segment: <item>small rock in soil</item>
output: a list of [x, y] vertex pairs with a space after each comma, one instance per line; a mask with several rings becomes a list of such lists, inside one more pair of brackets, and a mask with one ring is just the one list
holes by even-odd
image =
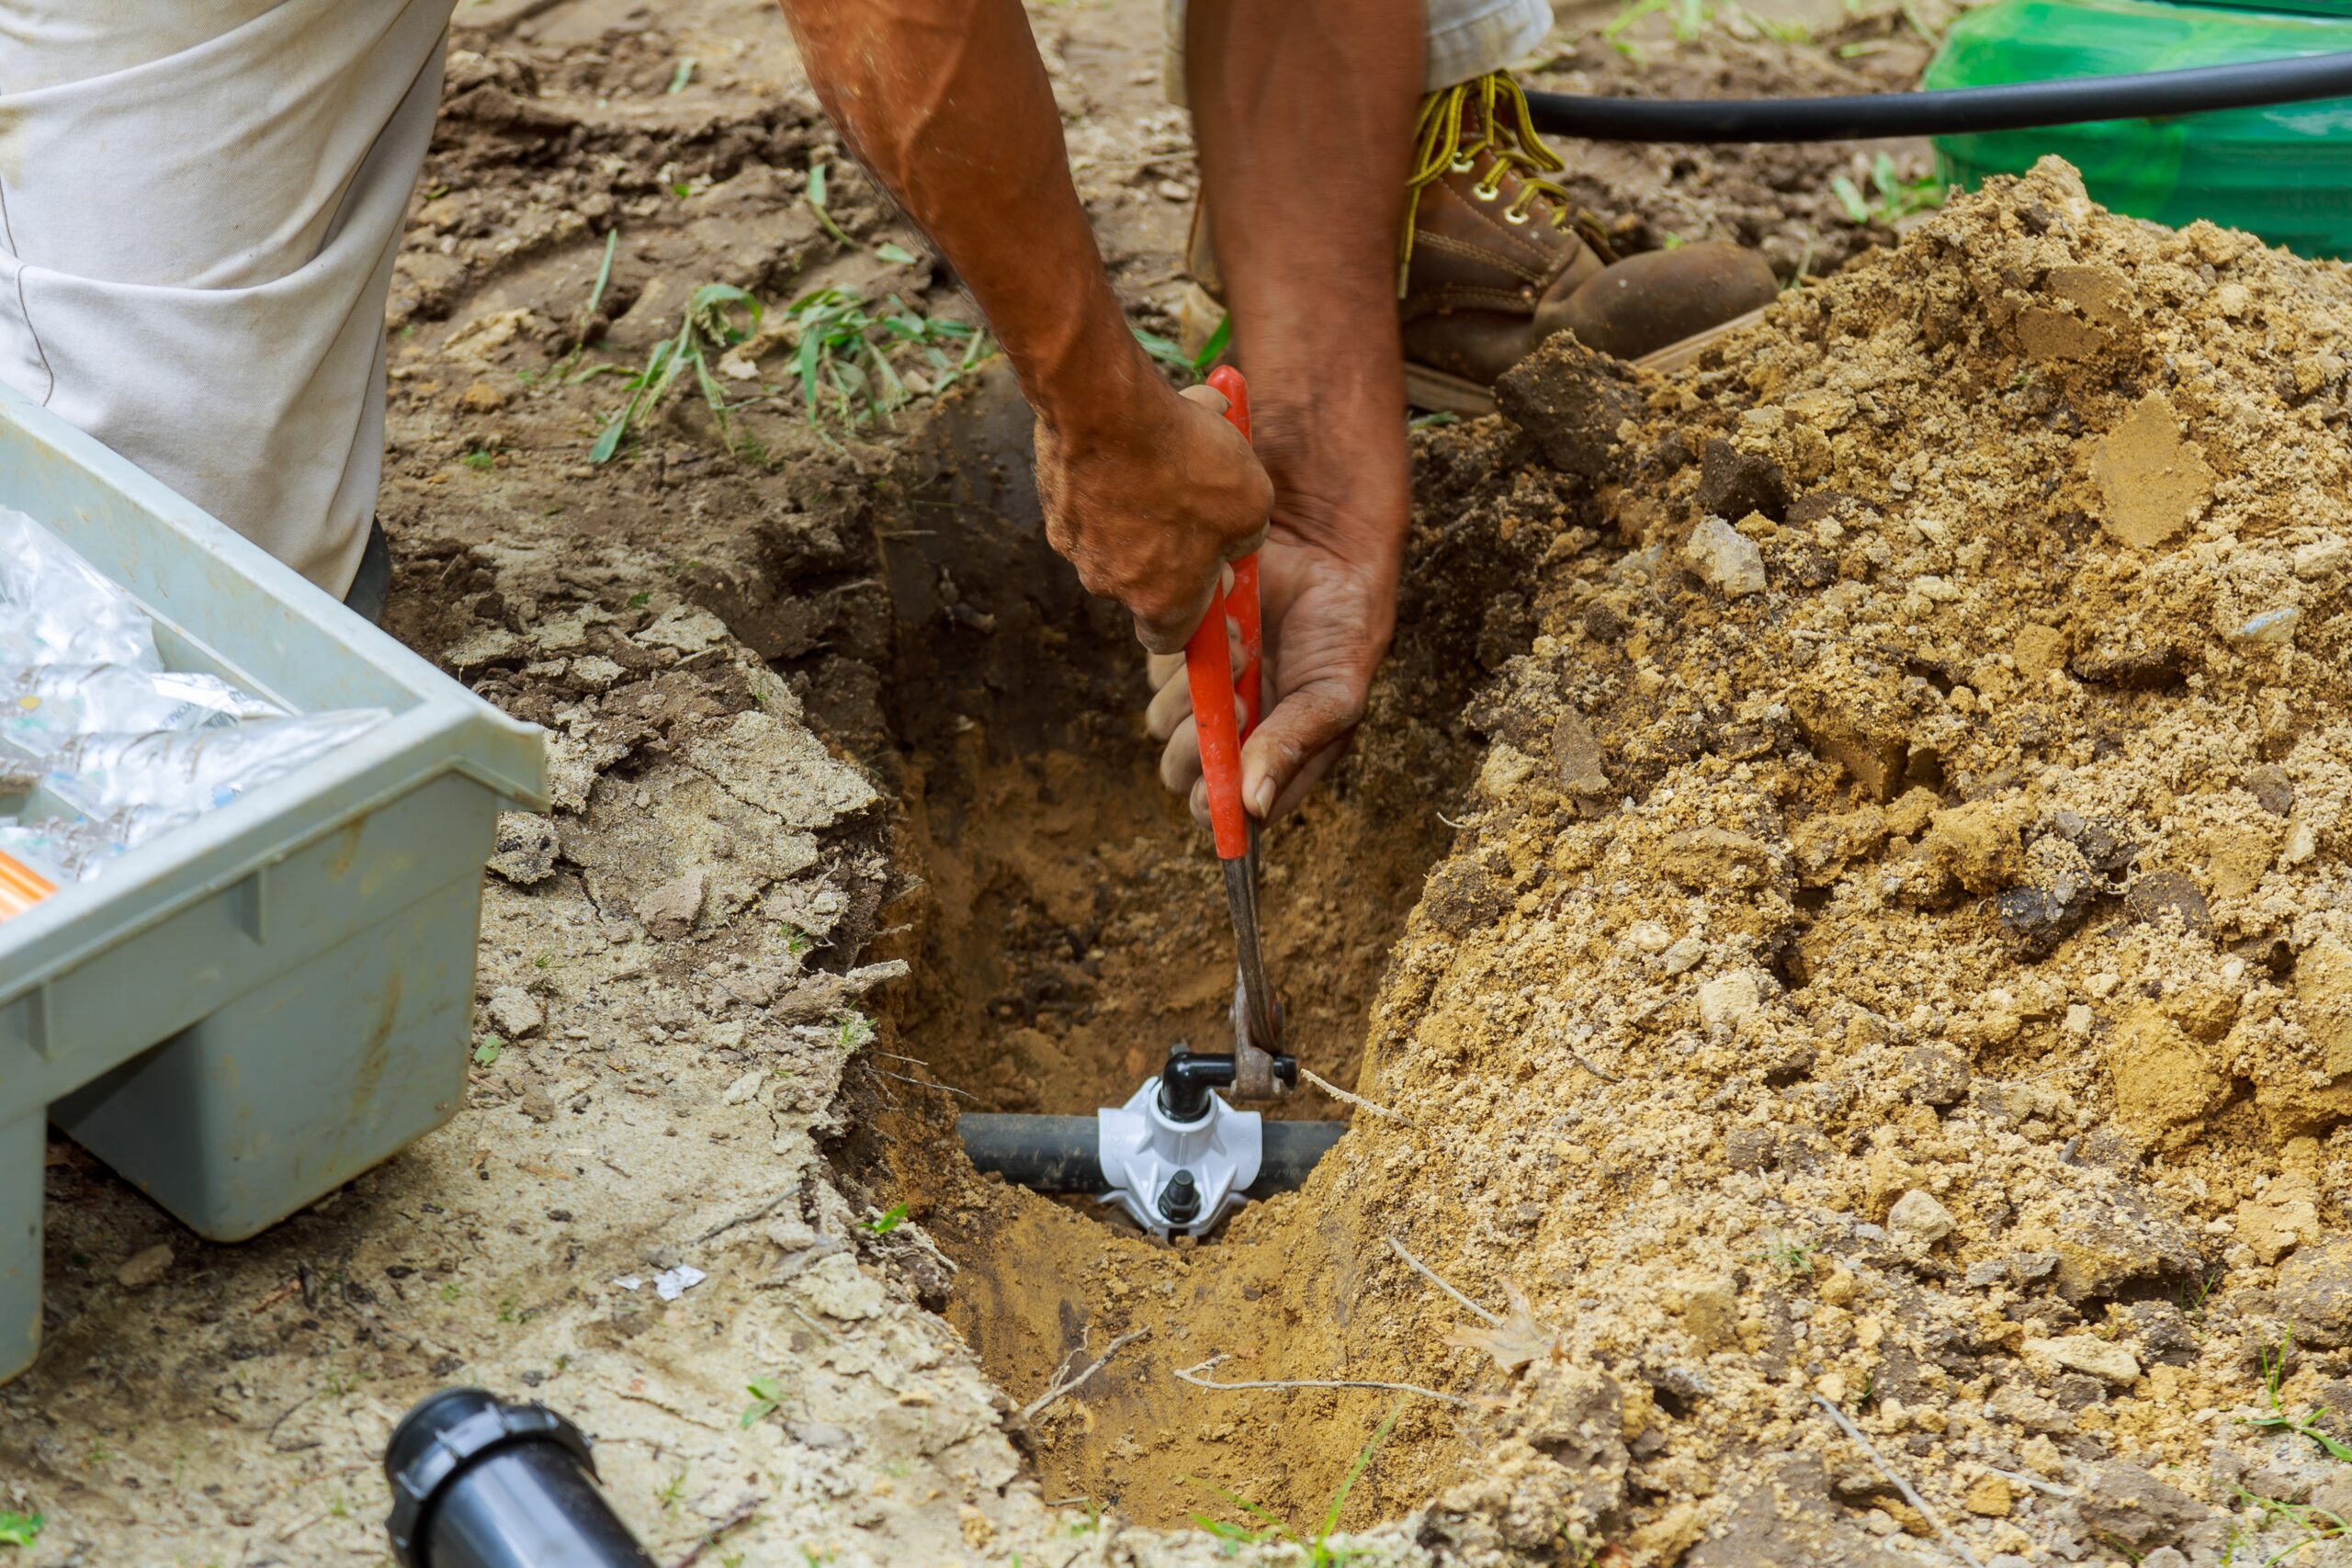
[[2192, 879], [2179, 872], [2159, 871], [2136, 878], [2125, 895], [2125, 911], [2136, 923], [2159, 924], [2168, 916], [2176, 916], [2190, 933], [2211, 935], [2212, 923], [2204, 896]]
[[545, 1024], [545, 1011], [540, 1000], [520, 987], [508, 986], [495, 988], [489, 998], [485, 1010], [492, 1024], [502, 1034], [510, 1039], [520, 1039], [539, 1032]]
[[1903, 1194], [1889, 1210], [1887, 1229], [1898, 1241], [1930, 1247], [1951, 1234], [1956, 1221], [1943, 1204], [1926, 1191], [1915, 1189]]
[[2275, 817], [2285, 818], [2291, 814], [2296, 797], [2294, 786], [2283, 769], [2275, 764], [2267, 763], [2251, 770], [2245, 780], [2245, 786], [2265, 811]]
[[2133, 1551], [2144, 1553], [2178, 1540], [2188, 1529], [2208, 1518], [2209, 1510], [2193, 1498], [2131, 1464], [2114, 1461], [2096, 1468], [2077, 1500], [2075, 1508], [2085, 1526], [2096, 1535], [2109, 1536]]
[[1724, 519], [1742, 518], [1758, 513], [1776, 523], [1786, 520], [1791, 501], [1785, 476], [1780, 466], [1768, 457], [1745, 453], [1728, 440], [1714, 436], [1707, 441], [1702, 456], [1701, 477], [1694, 502], [1702, 513]]
[[1707, 516], [1695, 526], [1682, 554], [1686, 563], [1704, 581], [1728, 598], [1736, 599], [1761, 592], [1768, 586], [1760, 547], [1717, 516]]
[[2297, 1343], [2323, 1350], [2352, 1345], [2352, 1241], [2338, 1241], [2299, 1252], [2279, 1267], [2276, 1292], [2278, 1308], [2292, 1325]]
[[2118, 1385], [2128, 1385], [2137, 1380], [2142, 1371], [2136, 1359], [2126, 1348], [2085, 1333], [2052, 1338], [2027, 1338], [2022, 1347], [2029, 1362], [2039, 1361], [2092, 1376]]
[[691, 932], [701, 911], [707, 886], [706, 874], [697, 867], [649, 893], [638, 903], [635, 912], [650, 934], [662, 940], [679, 940]]
[[117, 1281], [126, 1289], [137, 1291], [149, 1288], [163, 1279], [175, 1261], [175, 1252], [169, 1245], [157, 1244], [135, 1253], [119, 1266], [116, 1273]]
[[559, 847], [554, 824], [547, 818], [535, 813], [507, 812], [500, 814], [489, 869], [515, 886], [533, 886], [552, 874]]
[[1589, 480], [1603, 478], [1618, 464], [1620, 454], [1615, 432], [1628, 420], [1640, 420], [1645, 411], [1641, 389], [1627, 367], [1582, 344], [1571, 333], [1555, 333], [1537, 352], [1503, 375], [1495, 386], [1498, 407], [1515, 423], [1535, 439], [1555, 468]]

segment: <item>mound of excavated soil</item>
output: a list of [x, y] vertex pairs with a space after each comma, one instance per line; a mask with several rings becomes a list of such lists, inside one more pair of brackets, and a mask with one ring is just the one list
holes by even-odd
[[[2352, 1244], [2336, 1242], [2352, 1102], [2352, 928], [2339, 836], [2348, 801], [2346, 326], [2352, 278], [2205, 225], [2175, 234], [2107, 215], [2054, 164], [1940, 214], [1894, 250], [1784, 299], [1769, 321], [1672, 379], [1639, 379], [1560, 339], [1510, 380], [1500, 418], [1428, 437], [1419, 540], [1476, 536], [1521, 562], [1532, 641], [1471, 714], [1493, 741], [1452, 852], [1432, 874], [1375, 1006], [1360, 1092], [1409, 1122], [1364, 1113], [1300, 1198], [1246, 1211], [1218, 1247], [1173, 1253], [1125, 1243], [1091, 1267], [1094, 1327], [1154, 1326], [1133, 1372], [1168, 1443], [1216, 1445], [1228, 1491], [1310, 1514], [1397, 1395], [1341, 1388], [1190, 1394], [1166, 1372], [1226, 1351], [1205, 1377], [1406, 1381], [1469, 1400], [1462, 1408], [1413, 1397], [1356, 1493], [1395, 1510], [1434, 1497], [1419, 1539], [1544, 1555], [1617, 1543], [1639, 1562], [1826, 1563], [1940, 1552], [1929, 1510], [1983, 1558], [2179, 1546], [2193, 1561], [2286, 1544], [2301, 1527], [2245, 1495], [2343, 1510], [2352, 1467], [2243, 1417], [2270, 1414], [2261, 1357], [2291, 1334], [2277, 1409], [2336, 1404], [2352, 1340]], [[1045, 1450], [1115, 1436], [1069, 1407], [1041, 1421]], [[1404, 1264], [1390, 1236], [1495, 1317], [1485, 1325]], [[1034, 1230], [1089, 1222], [1023, 1210]]]
[[[1363, 1119], [1308, 1197], [1387, 1232], [1495, 1309], [1516, 1285], [1532, 1314], [1483, 1352], [1441, 1348], [1462, 1313], [1386, 1259], [1355, 1259], [1398, 1310], [1358, 1313], [1363, 1358], [1510, 1400], [1472, 1485], [1533, 1539], [1563, 1525], [1694, 1562], [1827, 1562], [1876, 1550], [1870, 1535], [1933, 1530], [1883, 1472], [1899, 1472], [1983, 1554], [2122, 1544], [2219, 1552], [2235, 1483], [2284, 1501], [2346, 1482], [2301, 1471], [2317, 1446], [2256, 1442], [2262, 1347], [2292, 1334], [2283, 1408], [2327, 1404], [2352, 1337], [2352, 1250], [2337, 1235], [2352, 1098], [2352, 926], [2338, 832], [2351, 794], [2346, 341], [2352, 278], [2204, 224], [2177, 234], [2104, 214], [2054, 161], [1811, 289], [1687, 376], [1636, 385], [1561, 340], [1506, 389], [1514, 417], [1432, 442], [1434, 460], [1494, 468], [1481, 504], [1540, 529], [1579, 513], [1611, 521], [1631, 551], [1547, 557], [1533, 600], [1542, 632], [1485, 704], [1491, 747], [1471, 820], [1430, 885], [1378, 1006], [1363, 1093], [1415, 1118], [1420, 1135]], [[1838, 1437], [1822, 1401], [1855, 1420], [1887, 1464]], [[1589, 502], [1544, 457], [1595, 484]]]

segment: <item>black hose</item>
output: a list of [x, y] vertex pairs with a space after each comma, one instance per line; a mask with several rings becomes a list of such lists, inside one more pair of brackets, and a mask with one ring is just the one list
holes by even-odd
[[1923, 92], [1759, 100], [1668, 100], [1527, 91], [1533, 123], [1545, 133], [1594, 140], [1646, 142], [1790, 142], [1985, 133], [2128, 118], [2156, 118], [2352, 96], [2352, 51], [2312, 56], [2140, 73], [2086, 77]]
[[387, 1525], [394, 1557], [403, 1568], [656, 1568], [597, 1488], [588, 1442], [573, 1424], [540, 1404], [509, 1404], [479, 1389], [452, 1388], [432, 1394], [411, 1409], [394, 1429], [383, 1461], [395, 1500]]
[[[1108, 1189], [1098, 1156], [1099, 1124], [1095, 1117], [966, 1113], [957, 1122], [967, 1154], [978, 1169], [1001, 1174], [1011, 1182], [1042, 1191], [1101, 1194]], [[1260, 1175], [1245, 1194], [1257, 1199], [1302, 1186], [1317, 1162], [1347, 1130], [1344, 1122], [1311, 1121], [1263, 1122]]]

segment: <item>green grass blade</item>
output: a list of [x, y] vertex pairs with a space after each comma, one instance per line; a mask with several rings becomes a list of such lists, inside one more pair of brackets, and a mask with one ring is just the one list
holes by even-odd
[[1232, 317], [1228, 311], [1222, 318], [1198, 353], [1192, 357], [1190, 366], [1196, 375], [1204, 378], [1229, 345], [1232, 334]]
[[609, 284], [616, 251], [618, 230], [616, 225], [608, 234], [597, 274], [589, 299], [584, 315], [593, 318], [597, 312]]
[[1321, 1551], [1323, 1543], [1336, 1528], [1351, 1490], [1369, 1465], [1377, 1449], [1390, 1432], [1402, 1412], [1406, 1402], [1401, 1397], [1363, 1448], [1330, 1503], [1315, 1545], [1317, 1552]]

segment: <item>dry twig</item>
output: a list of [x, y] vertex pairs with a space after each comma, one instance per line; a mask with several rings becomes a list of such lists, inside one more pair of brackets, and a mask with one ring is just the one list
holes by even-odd
[[1504, 1318], [1481, 1306], [1437, 1274], [1412, 1254], [1392, 1235], [1383, 1238], [1402, 1260], [1464, 1308], [1482, 1319], [1490, 1326], [1500, 1327], [1504, 1325]]
[[726, 1518], [706, 1530], [695, 1545], [672, 1568], [690, 1568], [701, 1559], [706, 1551], [726, 1535], [751, 1519], [768, 1500], [763, 1495], [740, 1506]]
[[1057, 1376], [1054, 1383], [1036, 1398], [1023, 1407], [1020, 1413], [1023, 1420], [1032, 1420], [1054, 1402], [1080, 1387], [1106, 1364], [1116, 1351], [1127, 1344], [1148, 1334], [1148, 1326], [1132, 1330], [1114, 1338], [1096, 1359], [1073, 1376], [1065, 1379]]
[[1888, 1464], [1857, 1426], [1833, 1404], [1817, 1393], [1812, 1398], [1864, 1452], [1883, 1475], [1898, 1489], [1904, 1499], [1935, 1529], [1945, 1545], [1970, 1568], [1983, 1568], [1983, 1564], [1953, 1533], [1914, 1488]]
[[1298, 1067], [1300, 1077], [1332, 1099], [1409, 1127], [1418, 1128], [1419, 1123], [1407, 1114], [1375, 1103], [1346, 1089], [1339, 1088], [1302, 1065]]
[[1464, 1397], [1409, 1383], [1366, 1380], [1255, 1380], [1233, 1382], [1220, 1382], [1197, 1375], [1228, 1358], [1220, 1354], [1187, 1369], [1171, 1370], [1175, 1378], [1193, 1385], [1219, 1392], [1261, 1390], [1351, 1389], [1375, 1390], [1417, 1394], [1460, 1406], [1469, 1406], [1473, 1402]]

